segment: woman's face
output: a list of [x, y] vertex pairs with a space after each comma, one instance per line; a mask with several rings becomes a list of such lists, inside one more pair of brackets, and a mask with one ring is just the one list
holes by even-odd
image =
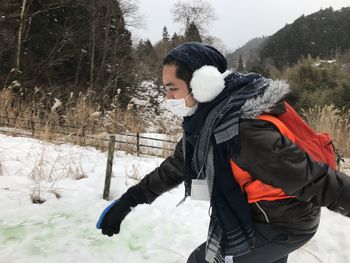
[[[166, 89], [166, 98], [169, 99], [178, 99], [185, 98], [189, 93], [189, 89], [185, 81], [176, 77], [176, 66], [174, 65], [164, 65], [163, 68], [162, 75], [163, 79], [163, 83]], [[196, 100], [192, 97], [191, 93], [187, 98], [185, 102], [186, 102], [186, 106], [191, 107], [192, 107], [197, 103]]]

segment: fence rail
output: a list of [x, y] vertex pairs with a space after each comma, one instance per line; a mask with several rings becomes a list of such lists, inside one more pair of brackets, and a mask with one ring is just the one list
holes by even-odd
[[[104, 199], [109, 200], [110, 187], [111, 183], [113, 164], [114, 150], [122, 150], [139, 155], [147, 155], [165, 157], [173, 153], [177, 141], [166, 138], [166, 135], [156, 134], [164, 138], [153, 138], [142, 133], [127, 133], [123, 132], [119, 133], [106, 133], [102, 138], [96, 134], [85, 134], [85, 132], [81, 133], [80, 128], [76, 127], [66, 130], [67, 126], [61, 126], [56, 124], [53, 126], [59, 129], [50, 130], [51, 137], [46, 134], [45, 139], [61, 143], [67, 141], [60, 137], [58, 140], [57, 136], [64, 136], [65, 139], [75, 137], [82, 139], [74, 142], [79, 144], [82, 140], [84, 145], [88, 145], [97, 146], [101, 149], [101, 144], [107, 148], [108, 146], [108, 151], [106, 173], [103, 194]], [[0, 133], [24, 137], [39, 138], [38, 132], [47, 133], [47, 124], [35, 127], [34, 122], [29, 122], [31, 125], [25, 126], [21, 125], [20, 129], [17, 128], [9, 123], [4, 121], [3, 116], [0, 116]], [[27, 124], [29, 120], [25, 120]], [[98, 145], [96, 145], [96, 141], [98, 141]], [[7, 129], [3, 127], [8, 127]]]
[[[163, 134], [157, 134], [158, 138], [152, 137], [146, 133], [109, 132], [111, 133], [103, 132], [103, 136], [91, 133], [87, 134], [81, 131], [82, 127], [77, 127], [65, 125], [59, 125], [55, 123], [50, 124], [41, 122], [31, 122], [27, 119], [11, 118], [0, 116], [0, 132], [16, 136], [36, 138], [43, 138], [38, 133], [42, 134], [50, 130], [50, 135], [44, 138], [48, 140], [61, 143], [66, 142], [72, 142], [86, 146], [93, 146], [99, 148], [107, 149], [111, 134], [115, 137], [115, 150], [120, 150], [139, 155], [146, 155], [162, 157], [166, 157], [173, 153], [175, 147], [178, 141], [179, 136], [170, 136]], [[20, 129], [8, 122], [9, 119], [17, 121], [24, 121], [28, 123], [28, 125], [21, 125]]]

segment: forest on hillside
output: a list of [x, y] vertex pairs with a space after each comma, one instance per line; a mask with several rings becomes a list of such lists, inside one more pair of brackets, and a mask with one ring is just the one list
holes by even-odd
[[266, 60], [270, 59], [276, 67], [280, 69], [286, 66], [291, 66], [299, 60], [301, 56], [307, 57], [309, 55], [314, 58], [318, 57], [322, 59], [332, 59], [350, 49], [350, 7], [335, 11], [331, 7], [307, 16], [303, 15], [297, 19], [291, 24], [286, 26], [277, 32], [268, 39], [262, 48], [260, 55], [262, 60]]
[[[48, 120], [64, 125], [74, 120], [75, 126], [90, 125], [118, 117], [120, 124], [115, 126], [120, 130], [143, 129], [150, 126], [168, 127], [155, 122], [162, 112], [160, 105], [164, 94], [160, 77], [163, 57], [174, 47], [186, 41], [198, 41], [216, 46], [216, 38], [207, 33], [206, 27], [215, 20], [214, 7], [205, 1], [199, 1], [199, 5], [193, 6], [191, 1], [179, 1], [174, 4], [172, 12], [174, 22], [182, 25], [183, 31], [170, 34], [166, 26], [159, 33], [160, 39], [154, 43], [147, 39], [140, 39], [133, 43], [133, 29], [143, 22], [139, 19], [137, 2], [124, 0], [56, 0], [50, 1], [40, 0], [2, 1], [0, 7], [0, 87], [1, 99], [0, 108], [9, 123], [11, 119], [13, 125], [23, 125], [34, 119], [44, 123]], [[338, 11], [328, 8], [307, 16], [302, 15], [294, 23], [287, 25], [272, 36], [258, 37], [250, 41], [243, 47], [227, 56], [231, 69], [243, 72], [255, 71], [273, 79], [286, 79], [291, 85], [295, 99], [295, 104], [305, 109], [315, 106], [334, 105], [343, 112], [350, 108], [350, 29], [350, 8], [344, 8]], [[123, 125], [126, 119], [140, 125]]]

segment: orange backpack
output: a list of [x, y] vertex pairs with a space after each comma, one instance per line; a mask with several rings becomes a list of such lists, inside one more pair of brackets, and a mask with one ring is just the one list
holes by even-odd
[[289, 104], [285, 102], [286, 112], [276, 117], [269, 115], [265, 115], [265, 114], [258, 116], [258, 119], [265, 120], [273, 123], [280, 131], [284, 135], [288, 135], [283, 133], [293, 134], [292, 135], [294, 138], [293, 142], [312, 157], [312, 159], [318, 162], [322, 162], [327, 164], [336, 171], [337, 167], [337, 155], [333, 144], [330, 135], [327, 133], [316, 133], [299, 115]]
[[[285, 103], [286, 112], [277, 117], [271, 115], [263, 114], [258, 116], [259, 119], [271, 122], [278, 128], [279, 132], [298, 146], [312, 157], [316, 161], [328, 164], [331, 168], [335, 169], [337, 168], [336, 153], [332, 142], [328, 133], [316, 133], [297, 113], [288, 103]], [[282, 189], [271, 186], [253, 178], [249, 173], [243, 170], [232, 160], [230, 162], [234, 177], [240, 186], [243, 192], [247, 192], [248, 202], [251, 203], [263, 200], [271, 201], [288, 198], [294, 198], [294, 196], [287, 195]]]

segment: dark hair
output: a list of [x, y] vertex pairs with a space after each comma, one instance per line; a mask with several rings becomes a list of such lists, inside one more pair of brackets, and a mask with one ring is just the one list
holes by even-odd
[[170, 56], [166, 56], [164, 60], [163, 61], [163, 66], [168, 65], [172, 65], [176, 66], [176, 77], [184, 81], [187, 85], [190, 90], [190, 82], [192, 78], [193, 73], [187, 66], [182, 63], [177, 61], [174, 57]]

